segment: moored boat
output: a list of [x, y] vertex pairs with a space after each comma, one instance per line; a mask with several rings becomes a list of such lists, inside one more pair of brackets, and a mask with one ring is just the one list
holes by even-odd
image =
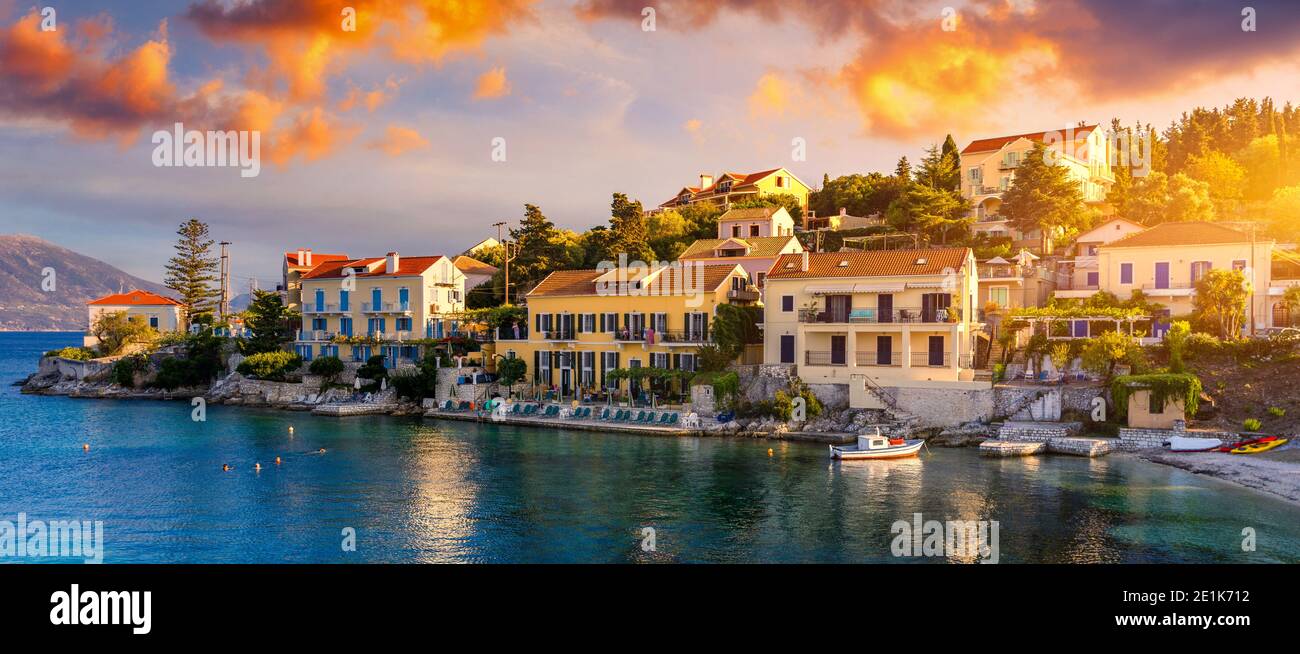
[[1177, 436], [1173, 436], [1166, 443], [1170, 451], [1179, 452], [1201, 452], [1215, 450], [1223, 445], [1221, 440], [1214, 438], [1198, 438]]
[[924, 444], [924, 440], [889, 439], [881, 435], [877, 427], [876, 433], [868, 435], [858, 435], [856, 444], [851, 446], [829, 446], [831, 458], [844, 460], [865, 459], [890, 459], [916, 456], [919, 450]]
[[1276, 438], [1278, 439], [1262, 442], [1257, 442], [1237, 447], [1231, 450], [1231, 454], [1252, 454], [1267, 451], [1285, 444], [1290, 439], [1284, 438]]

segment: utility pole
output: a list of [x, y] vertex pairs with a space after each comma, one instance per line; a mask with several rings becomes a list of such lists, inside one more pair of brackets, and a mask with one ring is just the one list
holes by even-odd
[[227, 247], [232, 243], [225, 241], [220, 242], [221, 249], [220, 282], [221, 292], [220, 304], [218, 309], [219, 317], [224, 320], [229, 312], [230, 288], [230, 262]]
[[503, 249], [504, 283], [504, 304], [510, 304], [510, 298], [509, 263], [517, 256], [518, 252], [504, 237], [503, 229], [507, 222], [498, 222], [493, 224], [498, 228], [498, 241], [501, 245]]

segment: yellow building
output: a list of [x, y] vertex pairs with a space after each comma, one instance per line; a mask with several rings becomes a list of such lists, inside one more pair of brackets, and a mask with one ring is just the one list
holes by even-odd
[[716, 177], [709, 174], [701, 174], [699, 186], [683, 187], [674, 198], [659, 205], [663, 209], [708, 201], [727, 210], [735, 202], [772, 195], [789, 194], [798, 198], [802, 208], [806, 211], [811, 188], [783, 167], [754, 173], [724, 173]]
[[[138, 320], [161, 332], [173, 332], [181, 329], [183, 304], [177, 301], [148, 291], [136, 289], [126, 293], [114, 294], [95, 299], [87, 303], [88, 313], [88, 331], [104, 314], [123, 313], [130, 319]], [[98, 338], [88, 333], [83, 336], [83, 345], [88, 348], [99, 344]]]
[[805, 384], [848, 384], [850, 407], [878, 408], [867, 387], [988, 388], [988, 382], [973, 382], [972, 357], [977, 324], [968, 308], [975, 304], [978, 285], [975, 259], [970, 248], [795, 254], [782, 256], [769, 275], [765, 292], [765, 364], [792, 364]]
[[732, 301], [731, 291], [748, 289], [749, 279], [741, 265], [725, 265], [669, 265], [619, 278], [620, 270], [592, 270], [558, 271], [549, 275], [526, 295], [530, 329], [524, 340], [498, 340], [496, 349], [501, 356], [522, 358], [528, 365], [527, 381], [571, 398], [579, 388], [588, 391], [615, 388], [636, 392], [643, 389], [631, 380], [619, 382], [606, 379], [606, 371], [623, 368], [652, 368], [694, 371], [697, 348], [711, 342], [711, 326], [718, 306]]
[[345, 360], [364, 361], [373, 355], [384, 355], [390, 367], [416, 360], [421, 354], [416, 340], [443, 337], [441, 316], [463, 312], [466, 277], [447, 256], [402, 257], [395, 251], [385, 257], [334, 261], [317, 265], [301, 277], [303, 328], [297, 335], [294, 349], [307, 360], [322, 356], [336, 356]]
[[316, 266], [324, 263], [345, 261], [349, 259], [346, 254], [313, 254], [311, 249], [301, 248], [295, 251], [285, 252], [282, 264], [282, 283], [281, 288], [285, 305], [289, 309], [299, 309], [301, 305], [301, 280], [302, 276]]
[[1000, 214], [1002, 196], [1014, 179], [1016, 169], [1036, 143], [1042, 143], [1054, 156], [1057, 164], [1065, 167], [1071, 178], [1077, 181], [1086, 204], [1100, 208], [1106, 213], [1105, 199], [1114, 179], [1110, 164], [1110, 141], [1097, 125], [1083, 125], [1072, 128], [972, 140], [961, 152], [961, 193], [972, 203], [975, 222], [972, 226], [972, 232], [993, 237], [1010, 237], [1016, 245], [1050, 251], [1050, 240], [1037, 230], [1026, 233], [1016, 229]]
[[[1295, 279], [1273, 280], [1275, 242], [1271, 239], [1257, 238], [1252, 245], [1251, 234], [1217, 223], [1163, 223], [1097, 247], [1097, 289], [1057, 291], [1057, 297], [1087, 297], [1100, 290], [1112, 293], [1121, 299], [1128, 299], [1134, 290], [1141, 290], [1151, 301], [1164, 306], [1163, 317], [1186, 315], [1192, 313], [1196, 282], [1208, 271], [1214, 269], [1242, 270], [1252, 281], [1253, 322], [1256, 328], [1287, 326], [1275, 322], [1289, 319], [1280, 308], [1285, 287], [1298, 283]], [[1166, 319], [1155, 326], [1152, 336], [1160, 337], [1168, 323]]]
[[1039, 257], [1023, 249], [1017, 256], [1009, 260], [999, 257], [979, 262], [978, 271], [979, 294], [977, 307], [985, 314], [989, 310], [1001, 310], [1043, 306], [1052, 296], [1057, 286], [1058, 274]]

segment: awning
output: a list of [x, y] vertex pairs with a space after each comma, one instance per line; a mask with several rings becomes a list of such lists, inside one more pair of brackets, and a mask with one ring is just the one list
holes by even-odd
[[910, 282], [906, 284], [906, 287], [910, 289], [942, 289], [945, 287], [945, 283], [941, 281], [935, 282]]
[[893, 284], [854, 284], [854, 292], [861, 293], [902, 293], [905, 289], [905, 285], [900, 283]]
[[804, 292], [812, 294], [845, 294], [854, 292], [854, 285], [850, 284], [840, 284], [838, 285], [810, 285], [805, 287]]

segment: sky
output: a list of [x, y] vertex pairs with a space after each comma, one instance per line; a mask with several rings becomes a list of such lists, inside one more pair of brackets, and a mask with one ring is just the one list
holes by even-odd
[[[1165, 126], [1194, 106], [1221, 106], [1243, 96], [1300, 102], [1300, 3], [1286, 1], [986, 0], [930, 2], [871, 0], [138, 0], [116, 2], [0, 0], [0, 233], [32, 234], [158, 281], [180, 223], [193, 216], [209, 224], [214, 238], [230, 241], [235, 288], [272, 288], [279, 281], [282, 252], [303, 247], [358, 256], [454, 254], [497, 232], [493, 222], [520, 220], [525, 203], [537, 204], [558, 226], [581, 230], [607, 221], [611, 193], [622, 192], [653, 207], [707, 174], [786, 168], [814, 188], [828, 175], [892, 170], [900, 155], [915, 160], [950, 133], [961, 147], [973, 139], [1123, 119]], [[179, 122], [188, 130], [239, 130], [260, 135], [260, 173], [246, 178], [237, 167], [156, 167], [154, 134]]]

